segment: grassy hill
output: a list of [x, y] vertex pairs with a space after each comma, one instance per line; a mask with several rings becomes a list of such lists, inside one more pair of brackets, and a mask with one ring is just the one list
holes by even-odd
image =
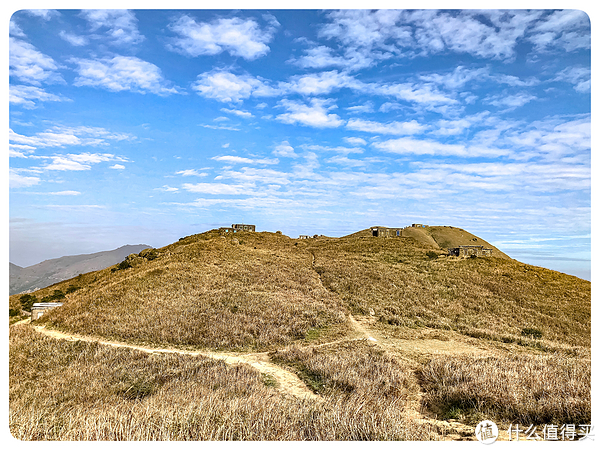
[[[438, 439], [441, 430], [409, 420], [406, 411], [420, 402], [430, 414], [474, 424], [484, 414], [499, 421], [526, 420], [535, 424], [550, 420], [590, 421], [589, 389], [591, 318], [591, 283], [578, 278], [516, 261], [494, 248], [494, 257], [461, 259], [444, 257], [446, 247], [472, 244], [494, 247], [464, 230], [448, 227], [411, 229], [398, 238], [373, 238], [366, 230], [341, 238], [292, 239], [280, 234], [243, 232], [221, 237], [216, 230], [183, 238], [168, 246], [132, 255], [120, 264], [59, 283], [34, 293], [36, 301], [63, 296], [63, 306], [49, 312], [35, 323], [50, 328], [117, 341], [163, 347], [245, 352], [268, 351], [273, 361], [294, 371], [327, 402], [317, 408], [323, 419], [338, 410], [348, 429], [324, 429], [337, 426], [311, 418], [294, 416], [294, 431], [288, 438], [319, 439], [332, 435], [337, 439]], [[391, 420], [392, 409], [405, 423], [405, 433], [391, 427], [376, 431], [364, 422], [365, 416], [352, 414], [362, 401], [364, 412], [381, 421]], [[151, 380], [147, 401], [169, 398], [153, 368], [140, 370], [139, 380]], [[98, 366], [89, 348], [59, 347], [43, 342], [68, 367], [79, 351], [85, 351], [90, 365]], [[24, 370], [22, 352], [36, 337], [20, 331], [14, 338], [11, 363]], [[569, 392], [550, 401], [549, 380], [569, 380]], [[262, 433], [241, 433], [244, 439], [279, 439]], [[51, 369], [40, 362], [36, 369], [26, 369], [38, 378]], [[10, 296], [11, 311], [21, 310], [22, 296]], [[362, 333], [376, 337], [375, 344], [351, 340]], [[277, 400], [278, 412], [299, 407]], [[310, 433], [296, 429], [304, 421], [313, 425]], [[108, 387], [116, 375], [111, 372], [104, 381]], [[241, 403], [255, 401], [239, 392]], [[501, 401], [502, 394], [511, 391], [516, 395]], [[214, 436], [208, 427], [201, 436]]]

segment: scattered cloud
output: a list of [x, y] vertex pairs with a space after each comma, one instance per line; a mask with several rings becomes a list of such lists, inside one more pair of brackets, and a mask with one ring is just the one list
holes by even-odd
[[217, 161], [224, 162], [235, 164], [265, 164], [270, 165], [279, 163], [278, 159], [263, 158], [255, 159], [248, 158], [231, 155], [225, 155], [221, 156], [217, 156], [210, 159]]
[[54, 126], [43, 132], [38, 133], [32, 136], [20, 135], [9, 128], [9, 140], [13, 145], [20, 146], [27, 146], [27, 149], [34, 150], [37, 148], [56, 147], [61, 147], [78, 145], [83, 146], [101, 146], [109, 145], [109, 141], [135, 140], [134, 136], [124, 133], [114, 133], [100, 127], [88, 127], [84, 126], [76, 127]]
[[492, 105], [498, 107], [506, 107], [505, 111], [511, 111], [528, 103], [533, 100], [537, 100], [537, 97], [529, 93], [525, 92], [520, 93], [511, 95], [504, 95], [500, 94], [496, 95], [491, 95], [483, 99], [484, 102]]
[[79, 66], [75, 69], [79, 76], [72, 82], [76, 86], [87, 86], [106, 89], [113, 92], [130, 91], [141, 93], [152, 93], [163, 96], [178, 93], [178, 88], [170, 87], [168, 82], [163, 77], [160, 69], [153, 64], [142, 60], [136, 57], [122, 56], [114, 56], [116, 57], [92, 60], [74, 58], [69, 61]]
[[158, 190], [166, 192], [175, 192], [179, 191], [179, 189], [175, 187], [171, 187], [167, 185], [165, 185], [159, 188], [154, 188], [154, 190]]
[[20, 39], [9, 37], [9, 75], [17, 78], [22, 82], [41, 87], [41, 83], [66, 83], [58, 71], [59, 67], [52, 58], [40, 52], [32, 45]]
[[352, 145], [358, 146], [363, 145], [363, 146], [367, 144], [367, 143], [363, 138], [353, 137], [344, 137], [343, 140], [349, 144]]
[[186, 183], [181, 187], [186, 190], [193, 193], [212, 194], [219, 195], [238, 195], [247, 193], [247, 186], [243, 185], [233, 185], [221, 183], [200, 183], [194, 184]]
[[344, 121], [336, 114], [328, 114], [329, 110], [335, 108], [335, 106], [328, 106], [331, 102], [325, 100], [313, 98], [307, 104], [295, 101], [284, 99], [280, 100], [278, 105], [286, 109], [288, 112], [278, 115], [275, 119], [287, 124], [297, 124], [319, 128], [334, 128], [343, 125]]
[[221, 108], [221, 111], [226, 113], [233, 114], [239, 117], [245, 118], [249, 118], [254, 117], [250, 112], [242, 110], [234, 109]]
[[126, 159], [112, 154], [86, 153], [76, 154], [56, 155], [50, 156], [51, 162], [40, 168], [44, 170], [69, 171], [77, 171], [90, 170], [92, 164], [97, 164], [101, 162], [116, 161], [126, 161]]
[[226, 103], [237, 103], [252, 96], [257, 97], [278, 95], [280, 91], [265, 84], [262, 79], [253, 77], [247, 74], [241, 75], [236, 75], [230, 72], [223, 70], [216, 70], [198, 75], [197, 81], [191, 87], [200, 95], [207, 98], [211, 98]]
[[71, 101], [71, 100], [59, 95], [52, 94], [39, 87], [23, 85], [9, 85], [9, 103], [22, 106], [27, 109], [32, 109], [36, 107], [36, 102], [54, 102]]
[[80, 14], [88, 23], [92, 32], [102, 31], [102, 35], [93, 37], [113, 45], [126, 46], [137, 44], [145, 40], [145, 37], [140, 34], [137, 25], [137, 19], [132, 11], [126, 10], [113, 10], [106, 9], [102, 10], [83, 10]]
[[48, 191], [48, 195], [71, 196], [76, 196], [81, 194], [81, 192], [77, 191], [69, 190], [65, 190], [67, 191], [49, 192]]
[[406, 122], [398, 122], [396, 121], [388, 123], [382, 123], [359, 119], [350, 119], [346, 125], [347, 128], [353, 130], [381, 134], [404, 135], [420, 134], [421, 133], [429, 127], [421, 124], [414, 120]]
[[352, 76], [340, 72], [335, 71], [324, 72], [316, 74], [300, 75], [292, 76], [287, 83], [281, 83], [279, 88], [285, 91], [297, 93], [308, 96], [328, 94], [333, 91], [346, 87], [352, 87], [360, 85]]
[[277, 156], [293, 158], [297, 158], [298, 156], [295, 152], [294, 148], [291, 146], [287, 140], [286, 140], [279, 143], [281, 144], [276, 145], [274, 150], [272, 153]]
[[169, 25], [169, 29], [180, 36], [171, 39], [167, 47], [171, 50], [193, 57], [197, 57], [201, 55], [215, 55], [225, 52], [249, 60], [253, 60], [267, 54], [270, 49], [267, 44], [271, 41], [279, 24], [273, 16], [266, 16], [268, 24], [262, 29], [254, 19], [228, 18], [220, 18], [209, 23], [205, 22], [198, 23], [194, 18], [186, 14], [180, 17]]
[[121, 170], [125, 169], [125, 166], [124, 166], [120, 164], [116, 164], [114, 165], [109, 167], [109, 169]]
[[550, 81], [564, 81], [574, 85], [575, 91], [582, 93], [589, 93], [591, 90], [591, 71], [589, 68], [581, 67], [567, 67], [558, 73], [556, 77]]
[[36, 185], [40, 182], [40, 178], [32, 176], [26, 176], [20, 175], [16, 169], [10, 168], [9, 171], [9, 184], [10, 188], [17, 188], [28, 187]]
[[78, 47], [87, 45], [89, 43], [89, 39], [85, 36], [77, 35], [62, 30], [59, 34], [60, 37], [67, 42], [68, 42], [72, 45]]
[[207, 173], [203, 172], [199, 172], [198, 170], [194, 169], [188, 169], [176, 172], [177, 175], [186, 176], [195, 176], [202, 177], [208, 175]]

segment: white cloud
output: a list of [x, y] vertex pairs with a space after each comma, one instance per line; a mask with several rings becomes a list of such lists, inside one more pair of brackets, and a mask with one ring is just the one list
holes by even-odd
[[275, 146], [275, 148], [273, 152], [273, 154], [277, 156], [286, 157], [297, 158], [298, 156], [295, 152], [294, 148], [290, 145], [288, 141], [286, 140]]
[[92, 33], [102, 29], [105, 33], [99, 37], [102, 41], [117, 45], [131, 45], [139, 43], [146, 38], [140, 34], [137, 25], [137, 19], [132, 11], [124, 10], [111, 10], [105, 9], [103, 10], [83, 10], [80, 15], [89, 22]]
[[125, 166], [124, 166], [120, 164], [116, 164], [114, 165], [109, 167], [109, 169], [121, 170], [125, 169]]
[[77, 191], [69, 190], [65, 190], [67, 191], [50, 192], [47, 194], [51, 195], [70, 196], [76, 196], [81, 194], [81, 192]]
[[167, 185], [163, 185], [165, 186], [158, 188], [154, 188], [154, 190], [158, 190], [166, 192], [174, 192], [179, 191], [179, 189], [174, 187], [171, 187]]
[[39, 86], [43, 83], [64, 83], [64, 80], [58, 72], [59, 67], [52, 58], [40, 52], [32, 45], [22, 40], [11, 37], [9, 39], [9, 64], [10, 68], [9, 72], [10, 76], [14, 76], [23, 82]]
[[9, 129], [9, 139], [12, 145], [21, 146], [28, 146], [29, 150], [48, 147], [61, 147], [77, 145], [86, 146], [90, 146], [109, 145], [108, 141], [113, 140], [118, 141], [135, 139], [133, 136], [125, 133], [114, 133], [99, 127], [87, 127], [83, 126], [77, 127], [55, 126], [45, 131], [32, 136], [26, 136], [16, 133], [11, 129]]
[[238, 195], [247, 193], [247, 186], [241, 185], [233, 185], [221, 183], [200, 183], [194, 184], [186, 183], [181, 187], [189, 192], [206, 194], [225, 195]]
[[55, 10], [43, 9], [28, 9], [22, 11], [26, 13], [27, 14], [36, 17], [38, 17], [46, 21], [50, 20], [52, 17], [56, 17], [61, 16], [59, 12]]
[[419, 104], [456, 104], [458, 101], [439, 91], [433, 84], [427, 83], [422, 83], [418, 84], [412, 83], [400, 83], [396, 84], [387, 84], [377, 85], [373, 84], [369, 85], [370, 89], [376, 94], [396, 97], [398, 99]]
[[556, 77], [550, 81], [564, 81], [573, 84], [575, 91], [582, 93], [590, 92], [591, 88], [591, 71], [589, 68], [581, 67], [567, 67], [558, 73]]
[[69, 171], [76, 171], [91, 170], [91, 164], [96, 164], [102, 162], [113, 161], [115, 160], [122, 161], [127, 159], [110, 154], [85, 153], [80, 154], [76, 154], [56, 155], [48, 157], [53, 161], [51, 163], [41, 168], [41, 169], [46, 170]]
[[410, 138], [399, 138], [385, 141], [372, 143], [371, 146], [380, 150], [391, 153], [398, 154], [430, 155], [441, 156], [474, 157], [496, 157], [510, 155], [511, 151], [504, 149], [483, 147], [477, 146], [468, 146], [464, 144], [449, 144], [431, 140], [422, 140]]
[[457, 66], [451, 73], [439, 74], [436, 73], [420, 75], [419, 78], [424, 81], [442, 85], [449, 89], [455, 90], [463, 87], [468, 83], [474, 80], [478, 80], [489, 75], [489, 68], [482, 68], [470, 69], [463, 66]]
[[396, 121], [388, 123], [382, 123], [358, 119], [350, 119], [346, 125], [347, 129], [372, 133], [399, 135], [409, 135], [421, 133], [428, 128], [428, 126], [420, 124], [414, 119], [407, 122], [398, 122]]
[[354, 114], [361, 114], [370, 113], [374, 112], [374, 105], [372, 101], [367, 101], [361, 105], [357, 105], [345, 108], [349, 113]]
[[229, 103], [233, 102], [238, 103], [251, 96], [257, 97], [278, 95], [280, 91], [265, 84], [261, 79], [253, 77], [249, 75], [236, 75], [230, 72], [219, 70], [198, 74], [198, 79], [191, 87], [204, 97], [215, 99], [219, 101]]
[[195, 176], [202, 177], [207, 175], [207, 173], [201, 172], [195, 169], [188, 169], [176, 172], [177, 175], [186, 176]]
[[221, 156], [213, 157], [211, 159], [222, 162], [225, 162], [235, 164], [268, 164], [266, 165], [278, 164], [279, 160], [275, 158], [275, 159], [264, 158], [262, 159], [253, 159], [231, 155], [225, 155]]
[[328, 114], [328, 111], [335, 106], [327, 106], [330, 102], [320, 99], [314, 98], [310, 100], [310, 105], [285, 99], [282, 99], [278, 104], [286, 109], [288, 112], [277, 116], [276, 119], [284, 123], [291, 124], [297, 124], [319, 128], [332, 128], [342, 126], [344, 121], [340, 119], [338, 115], [334, 114]]
[[60, 37], [67, 42], [74, 46], [83, 46], [87, 45], [89, 41], [87, 37], [73, 34], [67, 32], [63, 30], [59, 33]]
[[532, 32], [528, 39], [535, 44], [537, 51], [546, 51], [552, 46], [561, 47], [567, 51], [572, 51], [581, 48], [589, 49], [591, 45], [590, 30], [590, 21], [586, 13], [582, 11], [564, 9], [566, 10], [557, 10], [548, 15], [541, 20], [533, 27]]
[[235, 131], [240, 131], [240, 129], [235, 127], [220, 125], [214, 125], [204, 124], [200, 124], [198, 125], [205, 128], [222, 130]]
[[498, 107], [504, 107], [508, 108], [504, 111], [509, 111], [515, 109], [524, 105], [528, 103], [533, 100], [537, 100], [537, 97], [526, 92], [522, 92], [517, 94], [511, 95], [501, 95], [501, 94], [489, 96], [482, 100], [485, 102], [492, 105]]
[[17, 170], [11, 168], [9, 171], [9, 182], [10, 188], [16, 188], [27, 187], [39, 184], [40, 178], [38, 177], [29, 177], [20, 175]]
[[16, 105], [20, 105], [30, 110], [36, 106], [36, 101], [41, 102], [45, 102], [52, 101], [56, 102], [67, 101], [72, 101], [64, 97], [49, 93], [39, 87], [22, 85], [10, 85], [9, 90], [9, 102]]
[[304, 95], [317, 95], [328, 94], [333, 91], [346, 87], [352, 87], [359, 84], [354, 78], [346, 74], [341, 73], [335, 71], [324, 72], [317, 74], [297, 75], [290, 78], [289, 82], [280, 84], [280, 88], [282, 88], [286, 91], [298, 93]]
[[270, 50], [267, 44], [271, 41], [276, 30], [279, 25], [272, 15], [268, 25], [262, 29], [254, 19], [226, 18], [217, 19], [210, 23], [198, 22], [188, 15], [184, 15], [169, 25], [169, 29], [180, 36], [172, 39], [167, 48], [194, 57], [202, 55], [215, 55], [226, 51], [233, 56], [238, 56], [248, 60], [252, 60], [267, 54]]
[[250, 118], [254, 116], [250, 113], [250, 112], [242, 110], [234, 109], [221, 108], [221, 112], [222, 111], [226, 113], [237, 115], [237, 116], [245, 118]]
[[359, 146], [362, 145], [366, 145], [367, 143], [364, 139], [356, 137], [344, 137], [343, 140], [351, 145]]
[[95, 60], [83, 59], [70, 59], [78, 66], [76, 70], [79, 76], [72, 82], [76, 86], [84, 86], [99, 87], [115, 92], [127, 90], [142, 93], [149, 92], [163, 96], [179, 92], [177, 88], [169, 87], [159, 68], [153, 64], [142, 60], [136, 57], [116, 56], [115, 57]]

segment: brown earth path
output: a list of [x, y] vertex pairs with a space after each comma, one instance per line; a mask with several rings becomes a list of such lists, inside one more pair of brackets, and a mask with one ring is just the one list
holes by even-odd
[[[31, 327], [36, 331], [52, 338], [73, 341], [95, 342], [101, 345], [123, 348], [128, 348], [149, 353], [174, 353], [192, 356], [200, 356], [223, 361], [228, 365], [247, 364], [264, 374], [272, 377], [276, 380], [278, 389], [283, 393], [292, 395], [296, 397], [320, 401], [321, 397], [315, 394], [299, 379], [297, 375], [279, 366], [269, 362], [268, 352], [258, 353], [239, 354], [184, 350], [172, 348], [155, 348], [119, 342], [104, 340], [93, 337], [67, 333], [35, 325]], [[29, 319], [15, 323], [13, 326], [28, 323]]]

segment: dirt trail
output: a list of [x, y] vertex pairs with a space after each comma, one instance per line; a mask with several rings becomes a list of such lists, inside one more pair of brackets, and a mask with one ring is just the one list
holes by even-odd
[[[305, 398], [313, 400], [322, 401], [321, 397], [315, 394], [299, 379], [297, 375], [270, 362], [267, 352], [261, 353], [239, 354], [196, 351], [183, 350], [171, 348], [156, 348], [111, 341], [104, 340], [92, 337], [66, 333], [55, 330], [48, 329], [42, 326], [33, 326], [33, 329], [40, 333], [53, 338], [72, 341], [76, 341], [97, 342], [98, 344], [115, 347], [133, 349], [149, 353], [173, 353], [194, 356], [200, 356], [224, 361], [225, 363], [233, 365], [240, 364], [247, 364], [264, 374], [271, 376], [277, 381], [277, 388], [283, 393], [292, 395], [299, 398]], [[25, 323], [27, 321], [22, 321], [17, 324]]]

